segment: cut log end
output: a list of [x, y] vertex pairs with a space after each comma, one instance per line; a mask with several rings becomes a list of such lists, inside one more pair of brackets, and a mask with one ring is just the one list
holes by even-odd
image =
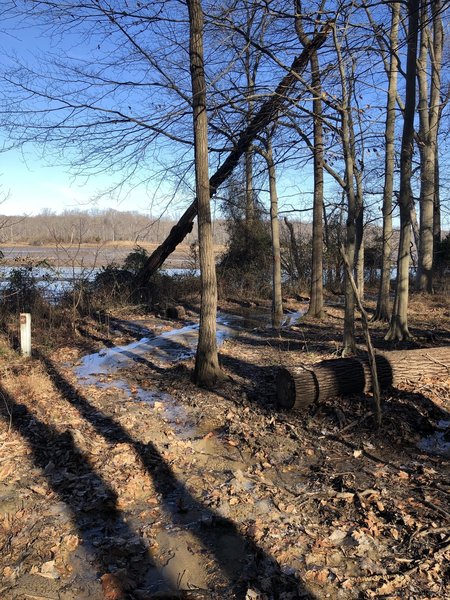
[[313, 372], [302, 367], [292, 369], [283, 368], [278, 371], [276, 383], [277, 393], [277, 402], [279, 407], [286, 410], [299, 409], [305, 409], [317, 399], [318, 391], [316, 380]]

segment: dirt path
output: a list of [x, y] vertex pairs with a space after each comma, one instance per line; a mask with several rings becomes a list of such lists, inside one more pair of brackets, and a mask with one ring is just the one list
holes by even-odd
[[[0, 458], [0, 543], [2, 547], [0, 597], [6, 600], [36, 598], [75, 600], [177, 598], [271, 599], [320, 598], [446, 598], [450, 596], [449, 547], [449, 458], [445, 432], [450, 410], [450, 383], [424, 380], [413, 389], [407, 385], [384, 396], [384, 430], [374, 430], [369, 400], [354, 398], [315, 407], [308, 415], [281, 414], [274, 409], [274, 366], [284, 359], [287, 348], [291, 360], [321, 358], [313, 350], [333, 349], [333, 317], [321, 330], [317, 324], [291, 327], [279, 336], [263, 329], [241, 331], [238, 336], [223, 342], [220, 360], [230, 379], [214, 392], [196, 389], [188, 379], [193, 360], [186, 351], [177, 362], [150, 348], [135, 361], [115, 364], [96, 377], [86, 371], [78, 350], [65, 347], [50, 357], [39, 354], [30, 366], [17, 365], [17, 371], [4, 374], [0, 389], [3, 398]], [[109, 345], [128, 342], [142, 333], [132, 328], [110, 333]], [[157, 336], [168, 324], [147, 321]]]

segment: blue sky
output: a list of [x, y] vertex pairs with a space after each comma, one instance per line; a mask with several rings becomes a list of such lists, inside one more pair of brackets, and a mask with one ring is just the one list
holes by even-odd
[[0, 205], [0, 214], [9, 215], [36, 215], [44, 209], [48, 209], [58, 212], [68, 209], [112, 208], [118, 210], [136, 210], [140, 212], [150, 212], [152, 208], [156, 209], [159, 202], [155, 201], [155, 192], [162, 206], [167, 198], [169, 191], [159, 193], [155, 190], [151, 191], [142, 187], [129, 193], [126, 199], [119, 200], [108, 197], [98, 199], [98, 194], [109, 186], [112, 181], [107, 175], [92, 177], [88, 180], [76, 179], [63, 167], [48, 165], [48, 161], [41, 159], [38, 153], [31, 148], [24, 153], [17, 150], [8, 151], [1, 156], [1, 165], [0, 178], [2, 197], [6, 197]]
[[[162, 149], [145, 148], [145, 157], [139, 165], [137, 176], [147, 178], [147, 184], [138, 185], [128, 193], [122, 193], [120, 200], [108, 195], [99, 198], [99, 193], [106, 190], [121, 177], [121, 170], [111, 174], [104, 173], [86, 178], [75, 179], [67, 167], [58, 166], [49, 153], [46, 161], [41, 158], [42, 148], [26, 145], [21, 153], [18, 149], [1, 154], [0, 179], [0, 190], [6, 198], [0, 206], [0, 213], [8, 215], [17, 214], [36, 214], [47, 208], [58, 212], [66, 209], [113, 208], [119, 210], [135, 210], [159, 215], [166, 208], [172, 196], [172, 181], [176, 180], [177, 173], [173, 172], [172, 179], [167, 175], [162, 175], [162, 183], [151, 179], [152, 170], [163, 172], [163, 163], [176, 167], [183, 176], [191, 156], [191, 150], [185, 146], [180, 150], [171, 142], [158, 140]], [[51, 40], [44, 28], [33, 25], [23, 28], [14, 23], [8, 23], [8, 32], [13, 31], [13, 35], [4, 32], [2, 37], [7, 56], [2, 57], [5, 63], [14, 64], [11, 54], [15, 53], [32, 66], [38, 65], [37, 57], [43, 53], [45, 57], [56, 52], [67, 52], [78, 59], [94, 57], [98, 65], [109, 59], [110, 42], [107, 37], [104, 46], [97, 45], [97, 39], [82, 38], [76, 33]], [[311, 174], [311, 165], [286, 168], [279, 178], [279, 203], [289, 209], [311, 206], [313, 184]], [[148, 100], [148, 87], [129, 96], [112, 95], [110, 102], [122, 102], [114, 106], [121, 106], [125, 111], [129, 108], [133, 116], [152, 119], [160, 114], [165, 115], [158, 103], [173, 102], [173, 97], [150, 96], [147, 107], [141, 99]], [[187, 177], [186, 186], [175, 193], [175, 202], [164, 215], [176, 217], [193, 199], [191, 171]], [[329, 197], [338, 202], [341, 195], [334, 182], [327, 177]], [[143, 73], [131, 60], [126, 75], [137, 80]], [[187, 135], [188, 119], [180, 120], [183, 124], [180, 130], [173, 129], [180, 136]], [[298, 216], [306, 220], [312, 215], [304, 212]], [[173, 61], [178, 66], [177, 59], [168, 54], [166, 60]], [[157, 75], [144, 73], [152, 80], [157, 81]], [[71, 158], [69, 150], [65, 158], [67, 163]], [[190, 86], [186, 80], [181, 85]], [[186, 45], [179, 40], [180, 47]], [[375, 203], [381, 204], [376, 198]]]

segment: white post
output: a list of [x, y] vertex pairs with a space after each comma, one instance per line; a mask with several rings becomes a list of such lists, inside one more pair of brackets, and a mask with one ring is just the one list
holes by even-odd
[[31, 357], [31, 313], [20, 313], [20, 329], [21, 349], [22, 355], [26, 357]]

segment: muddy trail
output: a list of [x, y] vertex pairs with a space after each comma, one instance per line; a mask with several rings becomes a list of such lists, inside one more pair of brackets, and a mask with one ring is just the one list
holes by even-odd
[[[330, 309], [327, 323], [298, 321], [300, 306], [279, 334], [269, 329], [263, 315], [253, 319], [221, 312], [218, 321], [221, 363], [227, 379], [213, 391], [197, 389], [190, 381], [198, 325], [188, 320], [173, 322], [152, 317], [109, 319], [108, 323], [84, 328], [84, 352], [69, 346], [49, 354], [38, 351], [31, 364], [18, 364], [16, 372], [5, 373], [1, 383], [0, 482], [1, 599], [16, 600], [29, 598], [105, 600], [167, 598], [281, 599], [310, 598], [447, 598], [450, 594], [449, 463], [450, 382], [424, 380], [413, 387], [407, 383], [383, 395], [383, 429], [375, 429], [370, 398], [355, 397], [314, 406], [306, 415], [276, 411], [274, 382], [277, 366], [289, 360], [315, 361], [335, 353], [341, 326], [339, 310]], [[440, 329], [432, 329], [440, 344], [450, 343], [449, 332], [439, 312]], [[417, 343], [427, 343], [417, 327]]]

